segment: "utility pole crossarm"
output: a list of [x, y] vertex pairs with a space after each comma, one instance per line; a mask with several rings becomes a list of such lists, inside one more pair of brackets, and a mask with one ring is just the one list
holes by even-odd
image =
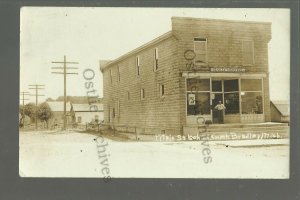
[[34, 85], [29, 85], [29, 89], [31, 89], [35, 90], [35, 94], [29, 94], [29, 96], [35, 96], [36, 98], [36, 104], [35, 117], [36, 131], [38, 127], [37, 121], [38, 123], [37, 111], [38, 101], [38, 97], [40, 96], [44, 96], [46, 95], [39, 94], [39, 90], [45, 89], [45, 87], [44, 89], [45, 85], [36, 84]]
[[29, 96], [46, 96], [44, 95], [40, 95], [32, 94]]
[[56, 71], [50, 73], [57, 74], [63, 74], [64, 79], [64, 125], [63, 130], [66, 130], [67, 122], [66, 106], [67, 96], [66, 88], [67, 80], [67, 75], [70, 74], [77, 74], [79, 73], [71, 72], [67, 72], [68, 69], [79, 69], [76, 67], [67, 67], [67, 64], [80, 64], [77, 62], [67, 62], [66, 60], [66, 56], [64, 56], [64, 61], [62, 62], [53, 61], [52, 63], [55, 64], [60, 63], [58, 64], [63, 64], [63, 67], [52, 67], [52, 69], [62, 69], [62, 72], [58, 72]]
[[22, 103], [23, 107], [25, 103], [25, 100], [29, 100], [30, 99], [26, 99], [25, 96], [25, 95], [29, 95], [30, 97], [30, 93], [26, 91], [22, 91], [24, 92], [21, 92], [22, 98], [19, 100], [22, 100], [23, 104]]

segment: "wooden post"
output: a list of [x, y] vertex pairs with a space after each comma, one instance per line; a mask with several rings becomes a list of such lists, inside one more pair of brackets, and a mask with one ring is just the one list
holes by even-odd
[[36, 98], [36, 102], [35, 117], [35, 125], [37, 131], [38, 128], [38, 116], [37, 118], [38, 106], [37, 108], [38, 104], [38, 97], [41, 96], [46, 96], [44, 95], [40, 95], [38, 92], [39, 90], [44, 89], [45, 85], [40, 85], [36, 84], [34, 85], [29, 85], [30, 88], [28, 89], [32, 89], [35, 90], [35, 94], [31, 94], [30, 96], [35, 96]]
[[138, 140], [137, 131], [135, 126], [135, 132], [136, 140]]
[[68, 73], [69, 74], [79, 74], [77, 73], [71, 73], [66, 71], [69, 69], [79, 69], [76, 67], [68, 67], [65, 65], [70, 64], [78, 64], [78, 62], [68, 62], [66, 61], [66, 57], [64, 54], [64, 61], [62, 62], [51, 62], [54, 63], [63, 64], [63, 67], [52, 67], [52, 69], [61, 69], [64, 71], [62, 72], [51, 72], [54, 74], [63, 74], [64, 80], [64, 111], [63, 130], [66, 130], [67, 126], [67, 121], [66, 108], [67, 96], [66, 87], [67, 81], [66, 81]]

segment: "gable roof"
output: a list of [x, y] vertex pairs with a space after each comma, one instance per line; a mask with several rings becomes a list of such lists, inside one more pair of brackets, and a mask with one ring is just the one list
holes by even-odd
[[[64, 110], [64, 102], [62, 101], [50, 101], [52, 102], [47, 102], [47, 103], [53, 112], [63, 112]], [[66, 110], [69, 111], [70, 111], [71, 106], [69, 101], [68, 103], [67, 101], [66, 106]]]
[[[99, 103], [97, 104], [90, 104], [92, 105], [86, 104], [72, 104], [73, 106], [73, 110], [76, 112], [90, 112], [91, 110], [91, 106], [95, 106], [93, 105], [97, 106], [97, 108], [98, 110], [96, 111], [103, 111], [103, 104], [99, 104]], [[94, 111], [92, 110], [92, 112], [96, 112]]]
[[109, 61], [106, 60], [100, 61], [100, 70], [103, 72], [104, 69], [108, 68], [114, 64], [115, 64], [129, 57], [130, 56], [135, 54], [146, 48], [147, 48], [164, 40], [173, 36], [172, 30], [156, 38], [133, 50], [113, 60]]
[[271, 101], [274, 106], [281, 114], [281, 115], [285, 116], [289, 116], [290, 114], [290, 109], [289, 102], [287, 101], [281, 100], [277, 100], [275, 101]]
[[[96, 105], [98, 109], [98, 111], [103, 111], [103, 104], [90, 104], [92, 105], [86, 104], [73, 104], [69, 102], [67, 102], [66, 106], [66, 110], [68, 113], [71, 109], [71, 106], [73, 106], [73, 110], [79, 112], [94, 112], [96, 111], [91, 111], [90, 107], [93, 105]], [[64, 110], [64, 102], [62, 101], [54, 101], [52, 102], [47, 102], [53, 112], [63, 112]]]
[[201, 21], [214, 22], [212, 23], [217, 22], [233, 23], [250, 24], [264, 24], [268, 25], [272, 24], [271, 22], [257, 21], [238, 20], [224, 19], [205, 18], [189, 17], [184, 17], [175, 16], [171, 17], [172, 21], [174, 20], [178, 20], [193, 21]]
[[[106, 69], [115, 64], [139, 52], [144, 49], [149, 47], [170, 37], [174, 36], [174, 30], [170, 30], [170, 31], [158, 37], [131, 51], [113, 60], [100, 60], [99, 65], [100, 63], [100, 69], [102, 72]], [[271, 22], [265, 22], [249, 21], [220, 19], [197, 18], [189, 17], [177, 17], [173, 16], [172, 18], [171, 16], [172, 25], [174, 20], [177, 21], [191, 21], [189, 22], [198, 21], [205, 21], [214, 23], [216, 22], [231, 23], [250, 24], [260, 24], [271, 25]]]

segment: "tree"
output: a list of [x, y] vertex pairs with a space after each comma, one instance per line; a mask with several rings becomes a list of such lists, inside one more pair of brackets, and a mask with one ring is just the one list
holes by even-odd
[[24, 110], [25, 109], [25, 105], [23, 106], [24, 105], [19, 105], [19, 112], [21, 115], [25, 115]]
[[36, 121], [35, 120], [36, 114], [35, 115], [36, 109], [36, 105], [33, 103], [29, 103], [25, 105], [23, 109], [25, 111], [23, 111], [25, 115], [29, 116], [32, 122]]
[[45, 103], [41, 103], [38, 107], [38, 119], [40, 119], [42, 121], [46, 122], [47, 126], [48, 129], [49, 122], [49, 118], [50, 120], [53, 116], [53, 113], [49, 105], [47, 104], [49, 103], [43, 102]]
[[21, 127], [21, 129], [24, 125], [24, 121], [25, 117], [24, 108], [26, 106], [20, 105], [19, 108], [19, 127]]

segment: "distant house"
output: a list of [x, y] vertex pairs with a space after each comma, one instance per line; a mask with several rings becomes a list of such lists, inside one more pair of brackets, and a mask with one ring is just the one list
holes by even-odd
[[103, 104], [90, 104], [92, 105], [86, 104], [72, 104], [73, 108], [74, 113], [75, 111], [76, 123], [79, 124], [84, 124], [88, 123], [92, 121], [96, 121], [100, 122], [104, 120]]
[[[54, 125], [58, 126], [63, 124], [64, 114], [64, 102], [62, 101], [53, 101], [51, 102], [47, 102], [47, 103], [51, 109], [53, 113], [53, 117], [50, 121], [50, 123], [52, 126]], [[67, 117], [67, 124], [72, 124], [72, 119], [70, 111], [71, 109], [71, 103], [69, 102], [68, 101], [66, 105]]]
[[271, 105], [270, 103], [271, 109], [271, 121], [276, 122], [284, 122], [289, 123], [290, 119], [290, 111], [289, 102], [287, 101], [271, 101]]
[[[67, 125], [70, 125], [76, 123], [79, 125], [84, 125], [92, 121], [96, 121], [100, 122], [104, 119], [103, 112], [103, 105], [101, 104], [72, 104], [71, 102], [67, 102], [66, 108], [67, 114]], [[54, 114], [54, 115], [51, 121], [51, 124], [61, 126], [63, 123], [64, 106], [64, 102], [62, 101], [55, 101], [53, 102], [47, 102]]]

